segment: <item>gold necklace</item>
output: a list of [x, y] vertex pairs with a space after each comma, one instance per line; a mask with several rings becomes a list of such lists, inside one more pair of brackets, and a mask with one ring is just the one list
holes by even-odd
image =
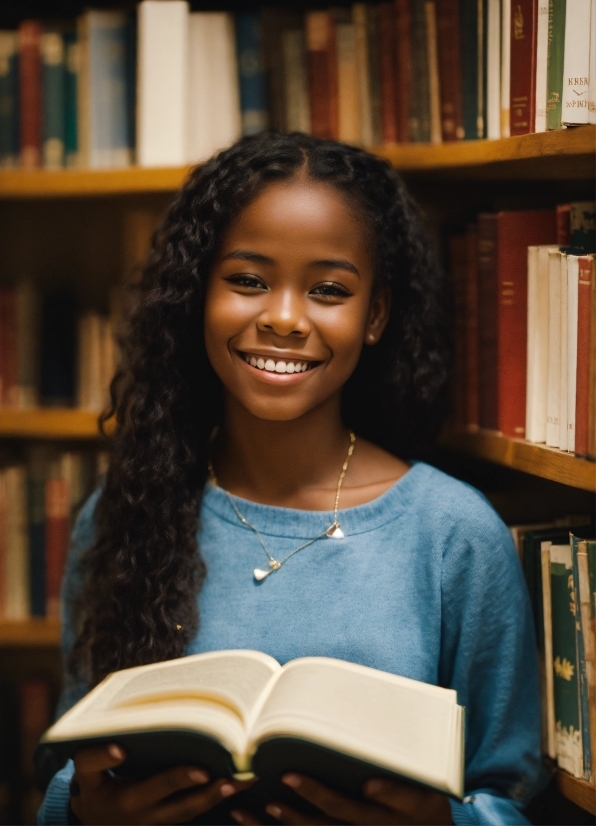
[[[254, 531], [262, 548], [269, 560], [269, 570], [264, 570], [260, 568], [254, 568], [253, 574], [256, 581], [261, 581], [271, 574], [280, 569], [290, 557], [322, 538], [343, 539], [345, 535], [338, 520], [338, 511], [341, 488], [355, 446], [356, 438], [354, 432], [349, 431], [350, 445], [339, 476], [336, 492], [334, 507], [334, 518], [332, 524], [327, 527], [325, 531], [294, 549], [281, 560], [277, 560], [268, 550], [258, 529], [243, 516], [228, 491], [222, 488], [240, 522]], [[213, 485], [218, 485], [212, 462], [211, 455], [209, 455], [208, 462], [209, 479]], [[211, 442], [215, 439], [217, 429], [212, 433]]]

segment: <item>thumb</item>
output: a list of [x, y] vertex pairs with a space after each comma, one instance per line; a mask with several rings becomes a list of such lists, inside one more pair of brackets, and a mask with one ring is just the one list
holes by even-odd
[[126, 752], [118, 745], [114, 743], [105, 745], [80, 749], [76, 753], [74, 758], [75, 772], [75, 779], [82, 793], [98, 788], [104, 782], [105, 772], [123, 763], [126, 758]]

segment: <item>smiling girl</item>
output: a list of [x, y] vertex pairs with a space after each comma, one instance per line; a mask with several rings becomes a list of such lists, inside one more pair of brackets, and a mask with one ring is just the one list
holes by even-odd
[[288, 775], [282, 780], [319, 813], [306, 816], [278, 800], [265, 801], [267, 814], [243, 802], [242, 784], [207, 776], [200, 766], [181, 766], [140, 782], [124, 781], [109, 773], [126, 757], [117, 745], [84, 750], [51, 780], [40, 814], [40, 823], [182, 823], [204, 815], [205, 822], [517, 824], [527, 822], [520, 810], [535, 784], [539, 767], [539, 723], [536, 661], [529, 607], [520, 567], [506, 527], [479, 493], [413, 457], [433, 438], [445, 414], [448, 354], [445, 280], [434, 262], [418, 213], [389, 164], [361, 150], [296, 134], [246, 138], [193, 171], [158, 232], [144, 278], [145, 295], [132, 320], [124, 368], [112, 387], [117, 423], [112, 460], [103, 486], [83, 508], [74, 531], [64, 588], [64, 647], [67, 677], [61, 713], [112, 670], [211, 650], [245, 648], [262, 650], [282, 662], [309, 654], [336, 657], [457, 690], [459, 703], [466, 706], [466, 798], [462, 804], [434, 791], [373, 779], [350, 800], [304, 776]]

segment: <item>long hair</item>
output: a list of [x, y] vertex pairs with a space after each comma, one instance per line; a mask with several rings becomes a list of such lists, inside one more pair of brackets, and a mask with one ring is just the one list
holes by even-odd
[[449, 353], [445, 277], [435, 263], [418, 211], [397, 174], [387, 162], [360, 149], [295, 133], [262, 135], [243, 139], [192, 171], [153, 238], [151, 254], [142, 278], [142, 300], [133, 314], [124, 347], [123, 366], [111, 384], [111, 405], [102, 420], [116, 414], [116, 427], [110, 464], [95, 512], [95, 541], [80, 560], [83, 587], [73, 610], [76, 640], [67, 664], [72, 675], [92, 686], [113, 670], [181, 656], [199, 628], [198, 595], [206, 573], [197, 543], [198, 519], [206, 472], [209, 434], [222, 415], [222, 388], [208, 361], [203, 340], [203, 309], [207, 280], [224, 233], [241, 210], [268, 185], [300, 175], [335, 187], [354, 211], [367, 234], [374, 257], [375, 288], [389, 287], [393, 296], [388, 326], [377, 346], [364, 348], [359, 364], [344, 389], [342, 400], [344, 421], [361, 434], [399, 456], [413, 456], [433, 439], [444, 415]]

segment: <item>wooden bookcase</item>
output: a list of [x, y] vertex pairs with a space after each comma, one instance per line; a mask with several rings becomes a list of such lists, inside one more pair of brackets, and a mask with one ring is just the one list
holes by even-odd
[[[0, 171], [0, 272], [24, 273], [45, 282], [70, 283], [92, 301], [142, 260], [151, 228], [187, 174], [188, 168], [146, 169], [134, 168], [109, 171]], [[473, 218], [479, 210], [552, 207], [561, 202], [592, 198], [595, 173], [596, 126], [492, 141], [465, 142], [440, 145], [381, 146], [377, 151], [399, 169], [424, 209], [438, 245], [447, 232]], [[596, 464], [560, 452], [486, 432], [450, 430], [443, 432], [439, 445], [452, 464], [465, 460], [465, 468], [475, 467], [473, 482], [477, 485], [488, 467], [501, 467], [501, 491], [496, 500], [503, 503], [513, 496], [509, 479], [515, 479], [517, 492], [522, 478], [527, 502], [539, 498], [545, 507], [584, 513], [596, 490]], [[0, 440], [45, 439], [86, 442], [98, 438], [96, 413], [69, 409], [9, 410], [0, 410]], [[59, 626], [56, 621], [32, 620], [17, 622], [0, 621], [0, 661], [15, 654], [49, 649], [58, 660]], [[560, 772], [556, 782], [562, 794], [585, 810], [596, 814], [595, 788]]]

